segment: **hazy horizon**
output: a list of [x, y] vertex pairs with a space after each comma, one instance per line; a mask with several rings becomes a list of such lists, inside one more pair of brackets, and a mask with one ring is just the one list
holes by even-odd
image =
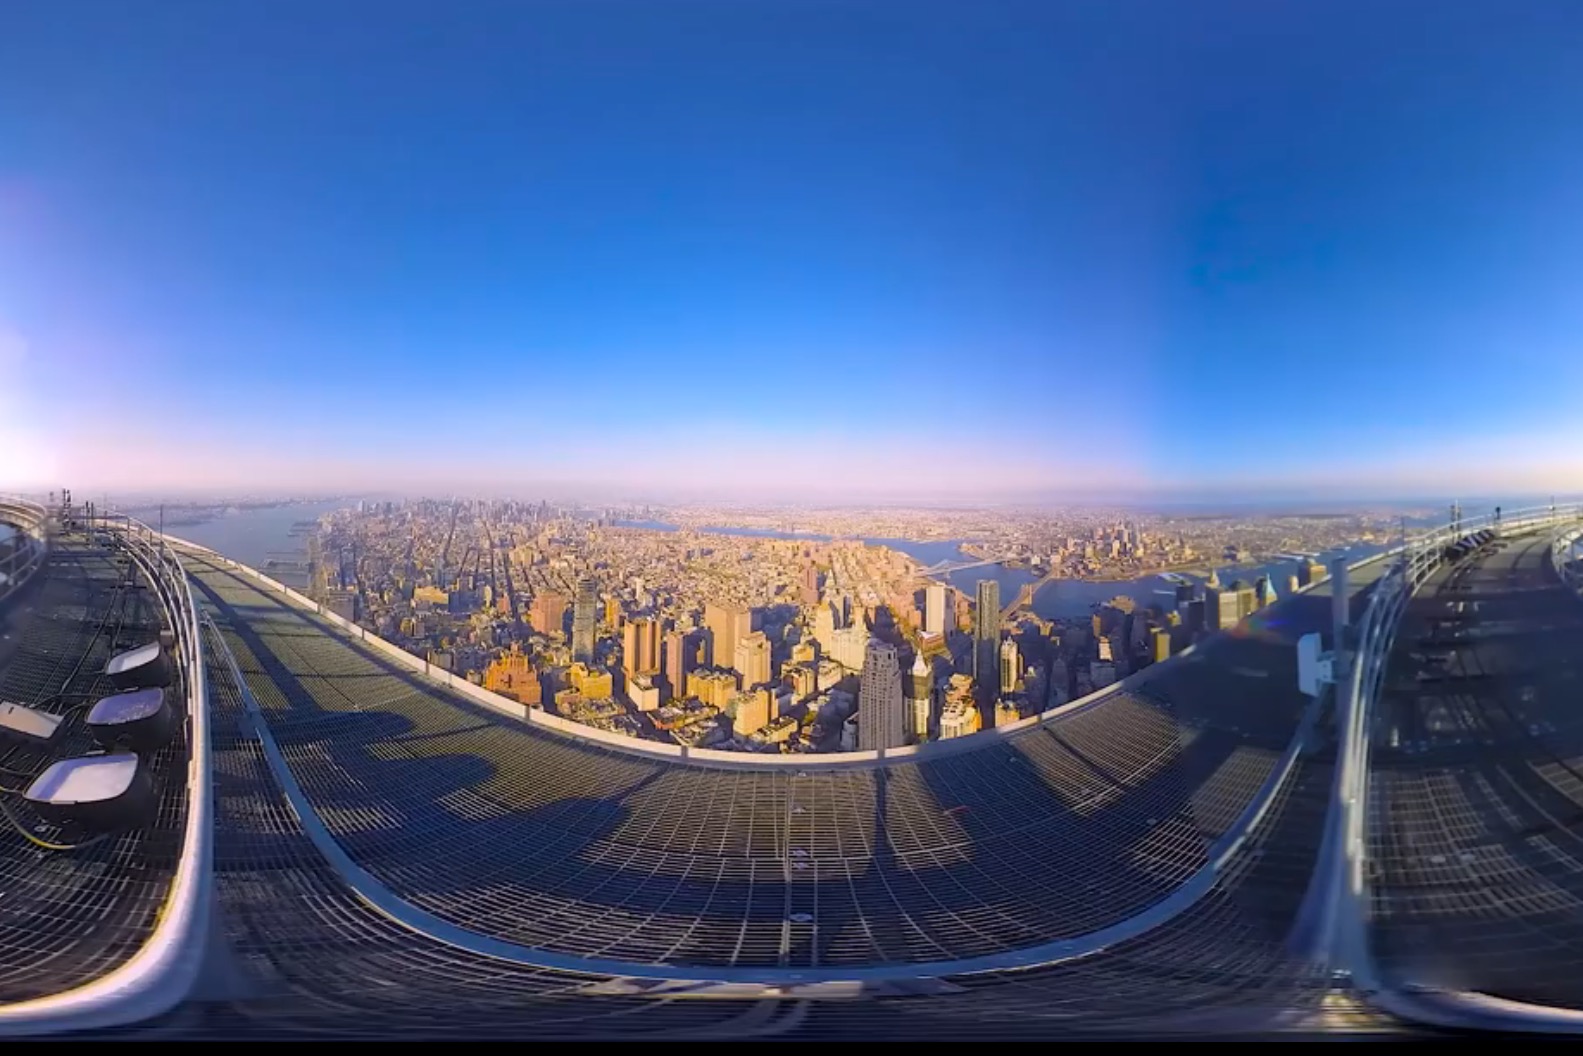
[[[1128, 510], [1164, 514], [1209, 510], [1320, 515], [1385, 510], [1437, 511], [1456, 503], [1473, 512], [1503, 504], [1507, 509], [1583, 500], [1583, 492], [1500, 492], [1456, 494], [1393, 494], [1320, 496], [1270, 493], [1201, 492], [1146, 495], [1009, 495], [976, 500], [917, 497], [721, 497], [532, 489], [477, 490], [348, 488], [234, 488], [72, 489], [75, 501], [109, 502], [113, 508], [152, 508], [161, 504], [196, 506], [255, 502], [400, 501], [542, 501], [594, 511], [608, 508], [674, 510], [692, 507], [747, 511], [882, 510], [891, 509], [992, 511]], [[41, 500], [57, 488], [22, 493]]]

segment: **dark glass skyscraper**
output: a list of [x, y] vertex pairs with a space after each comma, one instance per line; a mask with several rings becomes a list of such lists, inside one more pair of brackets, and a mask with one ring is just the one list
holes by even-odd
[[974, 628], [974, 678], [981, 692], [987, 692], [992, 696], [998, 687], [999, 675], [1000, 601], [998, 580], [988, 579], [978, 581], [976, 588], [976, 608]]
[[596, 612], [598, 600], [594, 581], [589, 577], [578, 582], [574, 606], [572, 643], [574, 660], [590, 664], [593, 660], [595, 636]]

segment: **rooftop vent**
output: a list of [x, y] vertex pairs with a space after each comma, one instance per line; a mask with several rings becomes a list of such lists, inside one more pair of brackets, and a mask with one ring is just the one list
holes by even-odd
[[25, 797], [44, 819], [58, 825], [74, 824], [91, 831], [111, 831], [136, 827], [152, 819], [156, 806], [152, 780], [137, 755], [113, 754], [60, 760], [47, 768], [26, 791]]
[[53, 741], [61, 728], [63, 716], [51, 714], [9, 702], [0, 702], [0, 742], [26, 743], [38, 746], [46, 745]]
[[125, 747], [139, 753], [151, 753], [165, 746], [170, 740], [174, 731], [173, 713], [167, 702], [166, 691], [159, 687], [150, 687], [112, 695], [99, 700], [88, 713], [86, 724], [97, 742], [108, 749]]
[[159, 642], [155, 641], [115, 655], [106, 664], [105, 673], [116, 688], [122, 690], [166, 686], [170, 685], [172, 678], [171, 664], [168, 655]]

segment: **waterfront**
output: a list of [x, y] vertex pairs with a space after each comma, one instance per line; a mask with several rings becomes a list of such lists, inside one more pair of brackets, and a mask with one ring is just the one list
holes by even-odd
[[[294, 587], [306, 586], [306, 577], [297, 572], [266, 568], [270, 559], [306, 560], [306, 536], [292, 534], [293, 526], [345, 507], [345, 502], [331, 501], [232, 510], [203, 522], [172, 529], [172, 534], [213, 549], [228, 557], [257, 568]], [[1045, 619], [1081, 619], [1098, 606], [1118, 596], [1130, 597], [1138, 606], [1170, 605], [1174, 591], [1172, 583], [1158, 574], [1128, 579], [1110, 580], [1057, 579], [1044, 584], [1034, 597], [1032, 612]], [[998, 584], [1003, 605], [1016, 598], [1023, 588], [1041, 578], [1035, 571], [998, 564], [981, 566], [937, 577], [943, 582], [971, 596], [979, 579], [994, 579]], [[973, 556], [962, 549], [965, 540], [920, 541], [889, 537], [865, 537], [859, 540], [868, 545], [886, 547], [906, 554], [928, 568], [945, 561], [971, 560]], [[1277, 561], [1252, 566], [1216, 565], [1217, 574], [1224, 584], [1238, 578], [1252, 582], [1261, 575], [1269, 575], [1278, 593], [1286, 594], [1289, 577], [1297, 572], [1297, 561]], [[729, 536], [830, 541], [835, 537], [823, 534], [711, 525], [700, 531]], [[1343, 551], [1355, 560], [1386, 550], [1388, 544], [1360, 544], [1321, 554], [1321, 561]], [[659, 521], [617, 521], [617, 526], [659, 531], [677, 531], [679, 526]], [[1181, 578], [1196, 583], [1204, 582], [1201, 574], [1181, 574]], [[137, 514], [157, 521], [157, 510], [139, 510]]]
[[[1174, 584], [1159, 574], [1122, 580], [1087, 580], [1057, 579], [1042, 585], [1033, 599], [1032, 611], [1041, 618], [1069, 620], [1086, 616], [1093, 608], [1119, 596], [1129, 597], [1139, 606], [1159, 605], [1168, 610], [1174, 606]], [[971, 595], [978, 580], [989, 578], [998, 581], [1003, 606], [1014, 599], [1023, 588], [1041, 578], [1037, 573], [996, 565], [971, 569], [941, 577], [943, 581]], [[1224, 564], [1215, 566], [1216, 576], [1226, 585], [1239, 578], [1253, 584], [1260, 576], [1269, 576], [1278, 595], [1284, 596], [1288, 591], [1289, 577], [1297, 573], [1299, 563], [1291, 560], [1239, 566]], [[1352, 560], [1360, 560], [1389, 549], [1389, 544], [1355, 544], [1322, 553], [1319, 559], [1324, 562], [1343, 552]], [[1184, 581], [1202, 585], [1207, 576], [1192, 573], [1171, 573]]]
[[[205, 521], [168, 528], [170, 534], [216, 551], [225, 556], [258, 569], [289, 586], [300, 588], [307, 586], [307, 577], [302, 573], [265, 567], [271, 558], [307, 561], [307, 535], [292, 533], [297, 522], [316, 522], [322, 515], [346, 507], [345, 501], [326, 501], [230, 510]], [[131, 511], [134, 515], [157, 525], [156, 509]]]
[[[1173, 583], [1157, 573], [1134, 578], [1109, 580], [1056, 579], [1044, 584], [1034, 596], [1033, 613], [1045, 619], [1079, 619], [1118, 595], [1128, 597], [1141, 607], [1158, 604], [1170, 609], [1174, 595]], [[971, 597], [979, 580], [992, 579], [998, 582], [1002, 604], [1010, 603], [1027, 586], [1042, 578], [1038, 572], [994, 563], [946, 574], [936, 578]], [[894, 538], [860, 537], [861, 543], [882, 546], [907, 554], [928, 568], [947, 561], [975, 560], [962, 546], [970, 540], [920, 541]], [[1220, 580], [1227, 584], [1240, 578], [1252, 583], [1261, 575], [1269, 575], [1278, 595], [1287, 593], [1289, 577], [1297, 573], [1297, 561], [1274, 561], [1260, 564], [1235, 565], [1222, 563], [1213, 566]], [[837, 537], [811, 532], [786, 532], [773, 529], [721, 526], [708, 526], [697, 530], [708, 534], [828, 542]], [[1389, 544], [1354, 544], [1321, 553], [1321, 562], [1343, 552], [1356, 561], [1389, 548]], [[654, 520], [617, 521], [616, 526], [670, 532], [681, 530], [677, 524]], [[1208, 577], [1192, 573], [1171, 573], [1199, 585]]]
[[[907, 554], [927, 567], [931, 567], [945, 561], [963, 561], [976, 559], [961, 548], [967, 540], [941, 540], [925, 541], [880, 537], [855, 537], [866, 545], [883, 546]], [[831, 542], [839, 537], [831, 535], [811, 532], [790, 532], [773, 529], [723, 526], [706, 526], [696, 530], [706, 534], [788, 540], [805, 540], [811, 542]], [[613, 523], [618, 527], [667, 532], [675, 532], [681, 530], [678, 524], [654, 520], [618, 520]]]

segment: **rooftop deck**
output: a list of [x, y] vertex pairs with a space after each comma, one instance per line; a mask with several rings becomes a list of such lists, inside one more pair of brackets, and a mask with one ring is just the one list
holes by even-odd
[[319, 816], [354, 861], [400, 897], [457, 927], [534, 949], [642, 964], [799, 968], [931, 963], [1002, 953], [1103, 929], [1160, 902], [1206, 862], [1208, 846], [1256, 795], [1292, 734], [1305, 700], [1296, 691], [1292, 641], [1327, 622], [1330, 601], [1321, 595], [1290, 599], [1246, 630], [1089, 709], [968, 753], [842, 770], [721, 770], [657, 761], [506, 721], [390, 662], [321, 618], [212, 563], [188, 561], [296, 777]]
[[1327, 1029], [1376, 1030], [1389, 1025], [1350, 1006], [1336, 1009], [1323, 981], [1286, 953], [1282, 943], [1316, 852], [1311, 836], [1323, 811], [1330, 767], [1322, 761], [1305, 767], [1280, 800], [1259, 839], [1245, 846], [1214, 892], [1168, 928], [1094, 957], [1053, 968], [946, 979], [912, 994], [891, 989], [815, 1001], [792, 997], [712, 1000], [650, 988], [638, 981], [581, 976], [476, 956], [407, 929], [356, 898], [316, 851], [275, 785], [233, 681], [213, 648], [209, 676], [217, 800], [217, 899], [225, 934], [202, 993], [178, 1011], [121, 1036], [245, 1037], [493, 1037], [580, 1038], [1003, 1039], [1201, 1031], [1281, 1035]]
[[[0, 1005], [75, 989], [126, 963], [145, 943], [166, 900], [177, 863], [186, 813], [186, 744], [181, 733], [150, 762], [160, 801], [156, 821], [146, 828], [100, 839], [46, 825], [18, 795], [1, 793], [0, 804], [21, 828], [0, 822]], [[46, 563], [26, 585], [0, 605], [0, 698], [68, 717], [61, 738], [46, 750], [24, 745], [0, 746], [0, 787], [21, 791], [53, 760], [89, 753], [94, 744], [81, 719], [87, 707], [111, 689], [101, 671], [115, 651], [152, 640], [161, 628], [161, 608], [133, 565], [78, 533], [59, 537]]]
[[1560, 583], [1547, 558], [1547, 538], [1540, 535], [1494, 543], [1461, 564], [1442, 568], [1411, 603], [1399, 633], [1377, 717], [1369, 836], [1374, 864], [1375, 957], [1393, 978], [1548, 1005], [1583, 1008], [1583, 714], [1578, 707], [1583, 658], [1583, 603]]

